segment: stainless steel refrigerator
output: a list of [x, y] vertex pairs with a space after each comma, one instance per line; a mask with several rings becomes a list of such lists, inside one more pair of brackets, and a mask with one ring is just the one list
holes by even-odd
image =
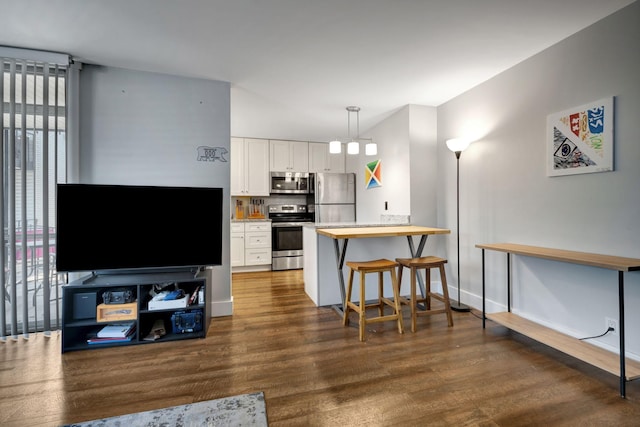
[[355, 180], [356, 178], [354, 173], [315, 173], [312, 182], [312, 196], [314, 201], [315, 217], [315, 223], [355, 222], [356, 218], [355, 200]]

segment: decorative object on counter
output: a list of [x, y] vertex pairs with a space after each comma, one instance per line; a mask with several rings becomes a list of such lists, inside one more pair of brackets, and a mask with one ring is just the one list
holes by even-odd
[[261, 199], [251, 198], [250, 201], [248, 219], [265, 219], [264, 199], [260, 198]]
[[460, 239], [459, 226], [460, 222], [459, 219], [460, 215], [459, 202], [459, 161], [461, 152], [468, 148], [470, 141], [463, 139], [448, 139], [446, 142], [448, 148], [455, 153], [456, 159], [457, 185], [457, 197], [456, 201], [457, 211], [457, 224], [456, 228], [457, 242], [457, 300], [453, 303], [451, 303], [451, 308], [456, 311], [461, 312], [469, 312], [471, 308], [461, 303], [460, 298]]
[[[359, 129], [359, 117], [360, 107], [354, 106], [347, 106], [346, 108], [348, 115], [348, 124], [347, 129], [348, 133], [347, 138], [348, 141], [347, 146], [347, 153], [350, 154], [355, 155], [359, 154], [360, 148], [360, 141], [368, 141], [365, 146], [365, 155], [377, 155], [377, 144], [373, 142], [371, 138], [360, 138]], [[329, 152], [333, 154], [341, 153], [342, 147], [342, 142], [338, 139], [336, 139], [329, 142]], [[351, 135], [351, 113], [356, 113], [356, 136], [354, 139]]]
[[556, 176], [613, 171], [613, 97], [608, 97], [594, 102], [549, 115], [547, 119], [547, 176]]
[[365, 169], [365, 178], [366, 188], [369, 189], [383, 186], [382, 185], [381, 172], [381, 160], [377, 160], [366, 164]]
[[244, 219], [244, 209], [242, 200], [236, 200], [235, 215], [235, 219]]

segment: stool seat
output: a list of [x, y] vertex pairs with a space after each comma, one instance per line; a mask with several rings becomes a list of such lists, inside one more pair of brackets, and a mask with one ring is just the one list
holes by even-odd
[[[417, 328], [417, 316], [431, 315], [436, 314], [446, 314], [448, 322], [448, 326], [453, 326], [453, 318], [450, 304], [444, 264], [446, 264], [448, 260], [434, 256], [426, 256], [417, 258], [395, 258], [399, 266], [398, 279], [399, 284], [402, 280], [402, 274], [405, 267], [410, 269], [411, 281], [410, 300], [401, 296], [400, 303], [411, 306], [411, 318], [412, 322], [411, 327], [412, 332], [415, 332]], [[430, 281], [430, 271], [433, 267], [439, 269], [442, 285], [443, 295], [431, 292]], [[425, 294], [422, 298], [418, 296], [416, 286], [416, 279], [421, 269], [425, 269]], [[431, 297], [444, 303], [444, 308], [440, 309], [431, 309]], [[426, 309], [418, 311], [418, 303], [424, 303]]]
[[379, 270], [388, 270], [397, 267], [397, 263], [393, 261], [386, 259], [377, 259], [379, 260], [363, 261], [359, 262], [349, 261], [346, 262], [346, 265], [353, 270], [357, 271], [376, 272]]
[[[381, 322], [386, 321], [396, 321], [399, 333], [404, 333], [398, 283], [396, 273], [397, 263], [387, 259], [377, 259], [379, 260], [361, 261], [347, 261], [346, 265], [350, 268], [347, 292], [344, 304], [343, 325], [346, 326], [349, 324], [349, 312], [353, 311], [359, 314], [359, 337], [360, 341], [365, 341], [365, 327], [367, 323]], [[365, 300], [365, 287], [366, 289], [365, 276], [369, 273], [378, 273], [378, 301], [375, 303], [367, 304]], [[383, 296], [383, 274], [387, 272], [390, 274], [393, 293], [393, 301]], [[354, 273], [359, 271], [360, 281], [360, 298], [357, 304], [351, 301]], [[366, 318], [366, 312], [367, 308], [378, 308], [378, 316]], [[384, 306], [390, 306], [393, 310], [392, 314], [384, 314]]]
[[397, 263], [409, 268], [413, 267], [418, 268], [432, 268], [437, 267], [441, 264], [447, 263], [447, 260], [439, 257], [433, 256], [424, 256], [426, 257], [414, 258], [396, 258]]

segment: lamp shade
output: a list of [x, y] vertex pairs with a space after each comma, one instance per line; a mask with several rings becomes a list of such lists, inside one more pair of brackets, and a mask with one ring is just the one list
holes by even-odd
[[332, 154], [337, 154], [341, 153], [341, 147], [342, 143], [338, 140], [333, 140], [329, 142], [329, 152]]
[[359, 154], [359, 144], [357, 141], [353, 141], [353, 140], [347, 144], [347, 153], [350, 154]]
[[377, 155], [377, 144], [372, 142], [365, 144], [365, 154], [369, 156], [376, 155]]
[[470, 142], [469, 140], [458, 138], [453, 138], [455, 139], [450, 139], [446, 141], [446, 144], [449, 150], [453, 152], [461, 152], [463, 151], [469, 146]]

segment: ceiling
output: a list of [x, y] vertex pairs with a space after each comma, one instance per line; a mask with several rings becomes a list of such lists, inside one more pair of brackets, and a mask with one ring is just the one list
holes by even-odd
[[[81, 62], [231, 82], [231, 134], [237, 136], [324, 141], [347, 134], [347, 105], [361, 107], [359, 118], [361, 134], [407, 104], [437, 106], [633, 2], [629, 0], [246, 0], [60, 0], [0, 0], [2, 23], [0, 27], [0, 45], [68, 53]], [[352, 115], [352, 135], [356, 119]]]

